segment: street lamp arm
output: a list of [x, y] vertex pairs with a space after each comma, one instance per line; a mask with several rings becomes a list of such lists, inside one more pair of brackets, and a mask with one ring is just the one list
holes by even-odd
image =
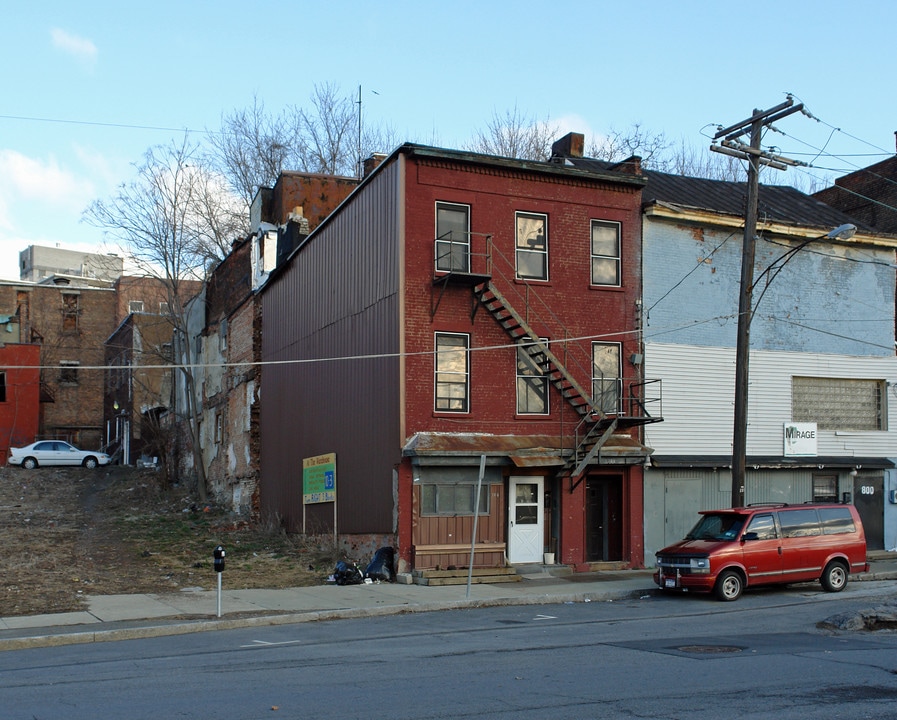
[[778, 257], [758, 275], [754, 283], [755, 287], [764, 276], [769, 274], [764, 287], [752, 309], [750, 314], [752, 318], [764, 295], [769, 286], [778, 274], [791, 259], [801, 250], [812, 242], [824, 239], [835, 240], [845, 240], [853, 237], [857, 228], [852, 224], [844, 224], [823, 235], [807, 239]]

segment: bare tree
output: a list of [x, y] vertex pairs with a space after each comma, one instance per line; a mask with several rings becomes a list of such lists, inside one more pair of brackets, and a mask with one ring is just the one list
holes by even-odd
[[306, 106], [292, 106], [276, 114], [269, 113], [259, 99], [254, 97], [252, 107], [222, 116], [221, 132], [211, 134], [212, 162], [226, 178], [248, 209], [259, 187], [271, 187], [283, 171], [290, 170], [348, 176], [356, 176], [359, 161], [373, 152], [387, 152], [396, 144], [395, 133], [391, 128], [367, 123], [360, 127], [360, 102], [333, 84], [317, 84]]
[[259, 187], [272, 186], [282, 171], [297, 162], [295, 127], [292, 119], [282, 113], [274, 116], [267, 113], [262, 101], [254, 96], [252, 106], [221, 117], [221, 131], [209, 134], [212, 151], [213, 162], [227, 178], [248, 209]]
[[302, 170], [336, 175], [351, 175], [355, 173], [357, 147], [358, 109], [352, 99], [340, 93], [334, 84], [315, 85], [310, 101], [310, 108], [293, 107], [292, 112], [296, 130], [298, 159]]
[[747, 178], [746, 168], [741, 161], [731, 156], [711, 152], [706, 145], [696, 147], [687, 143], [683, 140], [676, 149], [669, 153], [664, 170], [671, 173], [685, 176], [727, 181], [745, 182]]
[[624, 131], [612, 129], [609, 135], [591, 140], [587, 154], [591, 157], [612, 162], [618, 162], [633, 156], [639, 156], [646, 167], [663, 171], [669, 163], [666, 153], [672, 146], [663, 133], [653, 133], [642, 127], [640, 123], [635, 123]]
[[192, 344], [195, 340], [188, 331], [186, 303], [190, 300], [185, 280], [203, 280], [210, 262], [221, 258], [233, 237], [219, 234], [235, 229], [232, 225], [216, 216], [217, 209], [228, 202], [219, 197], [221, 183], [211, 179], [201, 157], [200, 149], [185, 136], [184, 140], [148, 150], [134, 180], [120, 186], [117, 194], [107, 201], [96, 200], [85, 211], [85, 220], [99, 227], [120, 244], [125, 254], [143, 275], [157, 279], [164, 288], [173, 337], [178, 340], [180, 363], [176, 366], [183, 382], [185, 406], [181, 414], [190, 435], [199, 495], [206, 499], [206, 476], [200, 448], [200, 416], [195, 378], [191, 363], [195, 355]]
[[474, 139], [465, 145], [466, 149], [476, 152], [526, 160], [547, 161], [551, 156], [551, 145], [555, 137], [559, 132], [559, 128], [551, 123], [547, 116], [540, 122], [533, 117], [524, 115], [515, 104], [513, 110], [506, 111], [503, 115], [495, 111], [485, 128], [476, 132]]

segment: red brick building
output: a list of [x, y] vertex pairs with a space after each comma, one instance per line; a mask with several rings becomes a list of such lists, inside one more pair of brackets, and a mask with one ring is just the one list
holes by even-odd
[[37, 435], [41, 438], [63, 439], [86, 449], [99, 449], [104, 441], [103, 403], [104, 383], [104, 342], [116, 327], [116, 294], [109, 282], [81, 280], [61, 277], [44, 283], [2, 281], [0, 285], [0, 312], [14, 317], [19, 342], [37, 344], [40, 349], [40, 417]]
[[[40, 369], [40, 346], [32, 344], [0, 343], [0, 458], [5, 462], [9, 447], [21, 447], [32, 443], [37, 435], [39, 423]], [[7, 319], [7, 326], [16, 324]]]
[[[599, 561], [642, 566], [642, 467], [650, 451], [639, 442], [639, 426], [660, 418], [649, 416], [653, 392], [640, 376], [639, 299], [641, 177], [636, 162], [622, 170], [582, 171], [558, 162], [526, 162], [406, 144], [387, 157], [271, 277], [261, 292], [264, 323], [261, 422], [261, 510], [281, 516], [294, 531], [333, 533], [359, 558], [385, 543], [397, 546], [400, 569], [466, 566], [476, 524], [475, 566], [542, 562], [544, 552], [555, 553], [558, 561], [582, 570]], [[335, 457], [334, 494], [311, 495], [303, 484], [303, 464]], [[563, 141], [575, 147], [578, 135]]]
[[850, 173], [836, 179], [833, 186], [817, 192], [812, 196], [819, 200], [882, 232], [897, 233], [897, 163], [897, 157], [892, 157], [883, 161]]

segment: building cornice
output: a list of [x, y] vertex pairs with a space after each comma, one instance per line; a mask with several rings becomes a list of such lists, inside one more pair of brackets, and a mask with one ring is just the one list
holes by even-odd
[[[667, 220], [684, 224], [715, 227], [723, 229], [742, 229], [744, 225], [744, 216], [716, 212], [704, 209], [657, 201], [645, 207], [643, 211], [645, 216], [660, 220]], [[764, 222], [761, 217], [757, 223], [757, 231], [804, 240], [815, 238], [821, 239], [831, 228], [816, 227], [804, 225], [797, 225], [778, 222]], [[852, 238], [845, 240], [827, 240], [831, 242], [849, 246], [856, 245], [868, 245], [893, 249], [897, 249], [897, 235], [858, 232]]]

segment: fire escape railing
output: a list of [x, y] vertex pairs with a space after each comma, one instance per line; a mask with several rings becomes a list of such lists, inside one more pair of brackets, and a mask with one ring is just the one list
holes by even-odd
[[[437, 256], [434, 285], [441, 285], [439, 297], [430, 307], [434, 316], [447, 284], [462, 281], [474, 288], [474, 304], [471, 310], [472, 318], [481, 304], [487, 307], [494, 302], [500, 311], [507, 311], [506, 322], [494, 311], [489, 309], [512, 337], [525, 342], [525, 349], [581, 416], [573, 432], [573, 452], [564, 469], [574, 482], [594, 459], [600, 449], [617, 428], [621, 418], [654, 422], [662, 419], [661, 381], [618, 377], [594, 376], [590, 338], [573, 336], [551, 307], [528, 280], [517, 276], [514, 264], [494, 245], [492, 234], [469, 233], [467, 242], [454, 241], [446, 236], [435, 239], [447, 249]], [[588, 393], [578, 385], [573, 376], [590, 378], [592, 387]], [[472, 252], [473, 237], [484, 238], [484, 252]], [[552, 379], [552, 365], [566, 380]], [[461, 267], [455, 267], [454, 258], [462, 258]], [[541, 340], [542, 333], [551, 337], [547, 344]], [[501, 292], [493, 282], [496, 278], [501, 281]], [[568, 393], [561, 384], [568, 384]], [[444, 268], [446, 258], [452, 258]], [[523, 307], [522, 315], [516, 308]]]

